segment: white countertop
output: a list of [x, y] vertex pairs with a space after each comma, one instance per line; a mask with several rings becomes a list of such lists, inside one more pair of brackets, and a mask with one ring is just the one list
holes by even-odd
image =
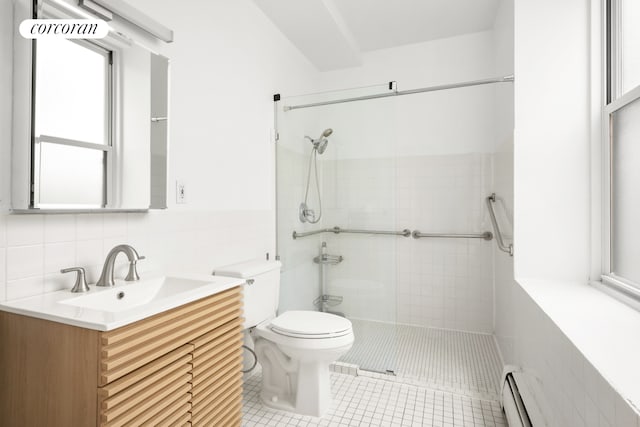
[[[72, 298], [87, 295], [94, 295], [116, 289], [124, 291], [134, 288], [140, 282], [126, 282], [122, 280], [116, 280], [116, 286], [111, 288], [100, 288], [90, 285], [91, 290], [87, 293], [73, 294], [68, 289], [0, 303], [0, 310], [13, 313], [100, 331], [109, 331], [171, 309], [243, 284], [244, 279], [219, 276], [172, 274], [165, 277], [177, 277], [181, 279], [203, 281], [202, 285], [168, 297], [155, 299], [148, 303], [117, 312], [111, 312], [74, 306], [61, 302]], [[160, 275], [146, 275], [142, 279], [152, 279]]]

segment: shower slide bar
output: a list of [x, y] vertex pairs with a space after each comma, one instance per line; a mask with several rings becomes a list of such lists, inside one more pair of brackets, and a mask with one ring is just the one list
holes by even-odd
[[412, 234], [413, 238], [417, 239], [420, 238], [465, 238], [474, 239], [474, 238], [487, 240], [492, 240], [493, 234], [488, 231], [481, 233], [454, 234], [440, 233], [422, 233], [416, 229]]
[[493, 206], [496, 201], [496, 197], [495, 193], [493, 193], [486, 198], [486, 203], [490, 216], [493, 228], [495, 233], [497, 246], [502, 251], [507, 253], [511, 256], [514, 256], [514, 251], [513, 244], [505, 245], [502, 234], [498, 224]]
[[307, 108], [358, 101], [413, 94], [438, 91], [458, 88], [498, 83], [508, 83], [514, 81], [514, 75], [509, 75], [507, 76], [499, 77], [449, 84], [421, 88], [399, 91], [395, 91], [378, 94], [376, 94], [319, 102], [314, 103], [286, 106], [283, 108], [285, 112], [291, 110]]
[[293, 239], [295, 239], [309, 236], [322, 233], [331, 232], [337, 234], [343, 233], [356, 234], [366, 234], [389, 235], [396, 235], [400, 236], [407, 237], [411, 236], [411, 232], [408, 228], [401, 231], [391, 231], [373, 230], [351, 229], [343, 229], [339, 227], [334, 227], [305, 232], [301, 232], [293, 231], [292, 235]]

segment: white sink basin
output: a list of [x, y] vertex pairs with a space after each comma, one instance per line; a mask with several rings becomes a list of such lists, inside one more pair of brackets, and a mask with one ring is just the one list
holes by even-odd
[[114, 329], [171, 309], [243, 284], [243, 279], [218, 276], [198, 275], [188, 275], [154, 276], [150, 275], [135, 282], [126, 282], [122, 280], [116, 280], [116, 286], [109, 288], [101, 288], [91, 285], [89, 293], [73, 294], [68, 290], [58, 291], [26, 298], [0, 303], [0, 310], [96, 330], [106, 331]]
[[171, 298], [181, 294], [215, 282], [213, 279], [208, 281], [170, 277], [157, 277], [149, 279], [142, 279], [137, 282], [122, 286], [106, 289], [100, 292], [86, 294], [59, 301], [60, 304], [67, 304], [72, 306], [111, 313], [115, 313], [127, 310], [167, 298]]

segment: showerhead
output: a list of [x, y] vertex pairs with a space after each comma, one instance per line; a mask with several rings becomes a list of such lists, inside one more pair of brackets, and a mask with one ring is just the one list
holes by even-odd
[[322, 133], [318, 139], [313, 139], [306, 135], [305, 138], [309, 139], [312, 144], [319, 154], [323, 154], [327, 147], [328, 141], [327, 137], [329, 137], [334, 131], [330, 128], [326, 128]]
[[316, 148], [319, 154], [323, 154], [326, 149], [328, 145], [328, 139], [326, 138], [322, 138], [315, 144], [314, 145]]

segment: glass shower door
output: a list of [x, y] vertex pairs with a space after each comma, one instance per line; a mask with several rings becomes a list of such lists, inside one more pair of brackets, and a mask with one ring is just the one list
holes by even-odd
[[336, 147], [331, 162], [325, 168], [325, 186], [327, 194], [327, 215], [331, 222], [352, 232], [327, 235], [326, 240], [330, 252], [345, 257], [343, 262], [327, 269], [327, 287], [329, 294], [343, 297], [340, 309], [352, 321], [356, 340], [351, 350], [341, 358], [341, 362], [356, 365], [361, 369], [383, 373], [395, 373], [397, 362], [397, 314], [396, 298], [397, 266], [397, 245], [407, 237], [396, 234], [409, 226], [398, 223], [396, 207], [397, 195], [395, 141], [395, 99], [383, 99], [332, 105], [324, 107], [328, 122], [336, 123]]
[[[409, 238], [401, 232], [410, 225], [400, 223], [397, 217], [397, 159], [395, 151], [395, 100], [391, 98], [290, 109], [286, 107], [321, 103], [325, 101], [382, 93], [391, 90], [385, 85], [283, 99], [278, 111], [278, 123], [280, 138], [278, 145], [278, 244], [284, 267], [283, 278], [283, 299], [290, 302], [289, 309], [300, 305], [345, 316], [352, 321], [356, 338], [352, 350], [342, 357], [340, 362], [356, 365], [361, 369], [392, 374], [396, 369], [397, 347], [396, 309], [397, 245]], [[317, 225], [300, 221], [298, 207], [305, 196], [316, 214], [323, 213]], [[333, 130], [324, 151], [313, 158], [313, 140], [319, 138], [324, 130], [329, 128]], [[321, 198], [316, 197], [314, 161], [317, 166]], [[309, 290], [317, 288], [317, 296], [313, 302]], [[294, 230], [305, 237], [291, 238]], [[307, 190], [307, 180], [312, 182]]]

